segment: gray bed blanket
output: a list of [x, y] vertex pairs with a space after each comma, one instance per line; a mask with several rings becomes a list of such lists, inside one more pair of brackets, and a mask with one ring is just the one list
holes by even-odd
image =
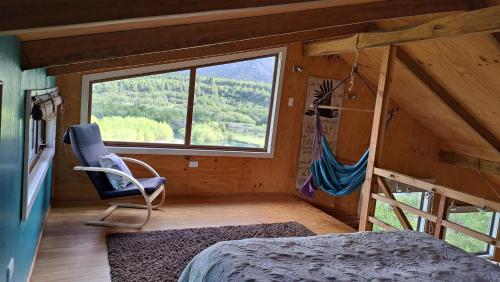
[[491, 263], [484, 259], [467, 253], [442, 241], [425, 234], [411, 231], [395, 231], [393, 232], [364, 232], [348, 234], [334, 234], [319, 236], [296, 238], [251, 239], [220, 242], [202, 251], [193, 259], [182, 273], [179, 282], [193, 281], [402, 281], [500, 281], [500, 267]]

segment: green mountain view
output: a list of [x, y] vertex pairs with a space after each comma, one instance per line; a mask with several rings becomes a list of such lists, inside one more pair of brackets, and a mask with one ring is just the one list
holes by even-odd
[[[231, 146], [264, 148], [274, 73], [274, 56], [255, 60], [198, 68], [196, 75], [191, 144], [198, 145]], [[110, 141], [146, 142], [184, 144], [186, 126], [190, 73], [186, 70], [97, 83], [92, 84], [92, 114], [91, 121], [99, 124], [104, 140]]]

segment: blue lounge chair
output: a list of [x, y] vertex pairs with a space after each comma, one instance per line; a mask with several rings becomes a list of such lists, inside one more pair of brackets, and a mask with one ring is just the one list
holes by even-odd
[[[85, 222], [87, 225], [134, 228], [142, 228], [149, 220], [153, 209], [156, 209], [163, 204], [165, 197], [165, 187], [166, 179], [162, 177], [150, 166], [142, 161], [131, 158], [121, 157], [121, 159], [127, 162], [131, 162], [142, 166], [155, 176], [151, 178], [137, 179], [117, 169], [99, 167], [99, 157], [109, 153], [102, 140], [99, 128], [97, 124], [89, 124], [85, 125], [78, 125], [69, 127], [63, 137], [63, 142], [71, 145], [73, 151], [81, 165], [73, 168], [77, 171], [86, 171], [94, 187], [98, 193], [101, 199], [111, 199], [128, 196], [143, 195], [146, 205], [126, 203], [111, 202], [109, 208], [97, 220]], [[105, 220], [119, 207], [128, 208], [147, 209], [147, 217], [142, 223], [132, 223], [120, 222]], [[122, 190], [115, 190], [104, 173], [110, 173], [125, 177], [132, 182]], [[153, 202], [161, 193], [161, 198], [160, 202], [153, 206]]]

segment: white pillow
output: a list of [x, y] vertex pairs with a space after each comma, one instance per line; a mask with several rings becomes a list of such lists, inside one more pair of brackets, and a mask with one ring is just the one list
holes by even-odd
[[[110, 168], [119, 170], [131, 176], [133, 175], [122, 159], [115, 154], [111, 153], [110, 154], [99, 157], [99, 162], [101, 167], [106, 168]], [[131, 181], [126, 177], [110, 173], [106, 173], [106, 175], [111, 184], [114, 189], [119, 191], [124, 190]]]

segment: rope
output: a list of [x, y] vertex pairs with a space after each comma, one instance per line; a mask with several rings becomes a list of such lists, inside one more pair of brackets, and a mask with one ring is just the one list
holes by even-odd
[[366, 80], [360, 73], [356, 71], [356, 73], [357, 75], [366, 87], [371, 93], [374, 96], [376, 96], [376, 90], [372, 89], [370, 85]]
[[356, 55], [354, 64], [352, 65], [351, 72], [351, 76], [350, 85], [348, 91], [351, 92], [354, 86], [355, 73], [357, 72], [357, 65], [359, 57], [358, 43], [359, 37], [359, 32], [356, 37], [355, 46], [354, 45], [355, 53]]

